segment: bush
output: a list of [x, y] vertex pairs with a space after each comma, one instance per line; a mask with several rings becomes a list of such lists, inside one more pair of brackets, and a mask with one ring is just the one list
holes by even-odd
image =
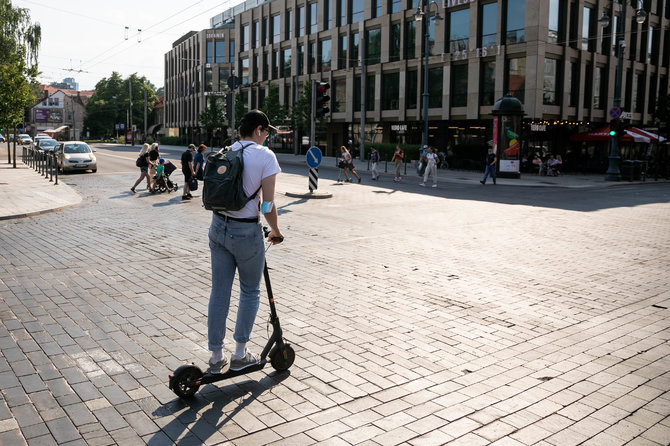
[[173, 145], [177, 146], [180, 145], [184, 145], [186, 144], [183, 140], [186, 138], [182, 137], [173, 137], [165, 136], [159, 138], [159, 143], [162, 145]]

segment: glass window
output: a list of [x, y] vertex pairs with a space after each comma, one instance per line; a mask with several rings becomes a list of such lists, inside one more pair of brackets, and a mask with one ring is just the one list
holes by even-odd
[[412, 70], [407, 72], [406, 77], [405, 103], [406, 109], [417, 109], [418, 79], [418, 70]]
[[205, 90], [203, 91], [211, 92], [212, 90], [212, 83], [213, 85], [212, 78], [212, 69], [210, 68], [206, 68], [205, 73]]
[[291, 68], [292, 64], [291, 61], [292, 53], [291, 49], [286, 49], [281, 52], [283, 52], [282, 61], [282, 77], [289, 78], [291, 75]]
[[582, 35], [582, 42], [581, 49], [587, 51], [592, 51], [591, 36], [592, 31], [591, 28], [591, 22], [592, 8], [588, 7], [584, 7], [583, 10]]
[[324, 26], [324, 30], [327, 30], [332, 28], [331, 10], [330, 0], [323, 0], [323, 6]]
[[490, 61], [485, 61], [481, 63], [481, 70], [480, 105], [493, 105], [495, 100], [495, 68], [496, 64], [494, 59]]
[[225, 63], [225, 50], [226, 42], [224, 41], [216, 41], [215, 44], [215, 58], [214, 62], [217, 63]]
[[337, 0], [337, 16], [338, 18], [337, 23], [338, 21], [337, 26], [343, 26], [347, 24], [347, 20], [345, 19], [347, 18], [346, 11], [347, 13], [346, 4], [346, 0]]
[[351, 45], [352, 44], [351, 50], [350, 61], [350, 66], [354, 67], [358, 66], [359, 50], [359, 35], [358, 33], [354, 33], [351, 35], [352, 39]]
[[389, 60], [391, 62], [400, 60], [401, 46], [401, 23], [392, 23], [390, 31], [390, 49]]
[[[567, 85], [574, 86], [580, 85], [580, 64], [576, 62], [572, 62], [570, 71], [568, 73], [569, 78], [567, 81]], [[579, 88], [575, 87], [571, 87], [569, 95], [569, 107], [576, 107], [578, 104]]]
[[525, 35], [524, 31], [525, 25], [525, 0], [508, 0], [507, 5], [506, 21], [507, 25], [506, 32], [506, 43], [509, 44], [520, 43], [525, 41]]
[[545, 58], [544, 69], [543, 94], [543, 104], [548, 105], [558, 105], [559, 94], [558, 93], [558, 60], [555, 59]]
[[230, 40], [229, 43], [229, 63], [234, 63], [235, 61], [235, 42], [234, 40]]
[[364, 16], [365, 0], [350, 0], [351, 10], [351, 24], [357, 23], [360, 21], [364, 20]]
[[405, 28], [405, 59], [414, 59], [416, 51], [416, 21], [407, 21]]
[[470, 18], [469, 9], [464, 9], [462, 10], [454, 11], [449, 14], [449, 52], [452, 53], [459, 51], [467, 50], [468, 48]]
[[210, 65], [213, 61], [213, 42], [211, 41], [207, 41], [206, 44], [206, 63]]
[[366, 41], [367, 47], [366, 56], [367, 64], [370, 65], [378, 64], [380, 62], [381, 50], [381, 29], [372, 29], [367, 31], [366, 32]]
[[598, 71], [599, 83], [600, 84], [598, 89], [599, 99], [599, 104], [597, 108], [601, 109], [605, 109], [607, 105], [607, 98], [608, 76], [608, 72], [606, 67], [598, 67], [597, 70]]
[[549, 15], [548, 30], [548, 34], [547, 43], [557, 43], [559, 35], [559, 0], [549, 0]]
[[583, 108], [590, 108], [591, 104], [593, 80], [593, 70], [591, 64], [586, 64], [585, 68], [584, 87]]
[[277, 51], [273, 51], [272, 54], [273, 61], [272, 62], [272, 78], [275, 79], [279, 78], [280, 62], [279, 56], [279, 52]]
[[385, 73], [382, 77], [382, 110], [399, 110], [399, 73]]
[[249, 45], [250, 41], [249, 36], [250, 27], [249, 24], [246, 24], [242, 26], [241, 34], [240, 39], [241, 37], [241, 51], [248, 51], [249, 49]]
[[348, 42], [347, 35], [339, 35], [339, 44], [338, 67], [339, 69], [343, 69], [347, 67]]
[[402, 10], [402, 1], [400, 0], [389, 0], [389, 10], [391, 14], [399, 12]]
[[311, 42], [308, 47], [308, 73], [312, 74], [316, 73], [316, 44], [315, 42]]
[[309, 27], [310, 31], [309, 32], [310, 34], [314, 34], [318, 32], [317, 9], [317, 3], [310, 3], [309, 6]]
[[298, 74], [301, 75], [306, 74], [304, 73], [305, 67], [305, 46], [303, 45], [299, 45], [297, 50], [298, 66]]
[[376, 77], [374, 74], [366, 75], [366, 111], [375, 111], [375, 101], [376, 97], [375, 92], [375, 81]]
[[411, 9], [415, 9], [420, 5], [419, 0], [408, 0], [408, 8]]
[[319, 70], [321, 72], [327, 72], [331, 71], [332, 45], [332, 40], [328, 39], [319, 42], [320, 65]]
[[253, 57], [252, 72], [252, 82], [257, 82], [258, 80], [259, 57], [256, 53]]
[[289, 40], [292, 39], [293, 23], [292, 24], [293, 19], [292, 10], [288, 10], [286, 11], [285, 20], [285, 40]]
[[263, 80], [268, 80], [269, 76], [269, 56], [267, 52], [263, 52], [263, 59], [262, 76]]
[[262, 21], [262, 33], [261, 37], [262, 45], [267, 45], [268, 43], [268, 22], [267, 18], [263, 18]]
[[[435, 68], [429, 68], [429, 108], [438, 108], [442, 107], [443, 85], [443, 67], [437, 67]], [[467, 91], [467, 74], [466, 77], [466, 87], [463, 91]], [[466, 74], [467, 72], [467, 65], [463, 65], [466, 67]]]
[[645, 80], [645, 73], [636, 73], [635, 76], [635, 85], [634, 90], [635, 94], [633, 100], [633, 111], [636, 113], [642, 113], [644, 104]]
[[333, 106], [333, 112], [346, 112], [346, 100], [347, 96], [346, 85], [346, 79], [335, 79], [333, 83], [333, 98], [332, 102]]
[[278, 14], [273, 16], [272, 17], [272, 32], [273, 38], [272, 43], [279, 43], [281, 38], [280, 35], [281, 30], [280, 25], [280, 15]]
[[218, 72], [219, 86], [218, 91], [222, 91], [226, 89], [228, 79], [230, 75], [230, 71], [228, 69], [220, 68], [219, 67]]
[[361, 111], [361, 76], [357, 74], [354, 78], [353, 104], [354, 111]]
[[507, 78], [507, 91], [513, 96], [522, 102], [524, 102], [525, 90], [526, 64], [526, 58], [510, 58], [507, 62], [507, 68], [506, 72]]
[[305, 10], [304, 6], [302, 6], [298, 8], [297, 20], [298, 21], [297, 26], [297, 37], [300, 37], [305, 35]]
[[498, 13], [498, 3], [489, 3], [481, 6], [481, 47], [485, 47], [492, 46], [497, 44], [497, 35]]
[[249, 59], [247, 58], [243, 58], [245, 59], [241, 59], [241, 74], [242, 78], [241, 81], [242, 85], [247, 85], [249, 82]]
[[253, 34], [254, 48], [259, 48], [261, 45], [260, 22], [258, 21], [254, 21], [253, 24]]
[[382, 1], [384, 0], [371, 0], [371, 4], [372, 18], [374, 18], [381, 17], [382, 13]]
[[462, 107], [467, 105], [467, 80], [468, 64], [460, 64], [458, 65], [452, 65], [451, 70], [451, 107]]

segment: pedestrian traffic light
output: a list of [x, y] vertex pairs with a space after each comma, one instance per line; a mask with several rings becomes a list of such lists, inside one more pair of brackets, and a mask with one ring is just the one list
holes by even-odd
[[612, 119], [610, 122], [610, 128], [609, 135], [612, 137], [618, 137], [622, 136], [623, 128], [621, 121], [618, 119]]
[[330, 96], [328, 96], [327, 92], [330, 88], [329, 83], [325, 82], [318, 82], [316, 85], [316, 106], [315, 115], [320, 118], [329, 112], [329, 106]]

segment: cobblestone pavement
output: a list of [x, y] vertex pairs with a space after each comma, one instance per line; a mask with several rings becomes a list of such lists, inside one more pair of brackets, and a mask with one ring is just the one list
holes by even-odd
[[[180, 401], [167, 387], [167, 375], [186, 361], [206, 366], [206, 316], [209, 287], [209, 257], [206, 236], [210, 217], [197, 202], [181, 203], [179, 195], [129, 194], [134, 175], [72, 175], [65, 181], [84, 197], [80, 206], [29, 218], [0, 221], [0, 445], [212, 444], [363, 445], [411, 444], [516, 445], [667, 445], [670, 438], [670, 290], [670, 190], [667, 185], [631, 186], [580, 191], [531, 190], [454, 185], [436, 190], [384, 185], [335, 184], [323, 179], [335, 196], [325, 201], [277, 197], [285, 242], [267, 252], [274, 292], [285, 336], [296, 349], [296, 361], [288, 373], [278, 374], [269, 369], [201, 388], [192, 401]], [[265, 343], [267, 305], [263, 294], [252, 345], [258, 352]], [[304, 175], [281, 174], [279, 192], [307, 188]]]

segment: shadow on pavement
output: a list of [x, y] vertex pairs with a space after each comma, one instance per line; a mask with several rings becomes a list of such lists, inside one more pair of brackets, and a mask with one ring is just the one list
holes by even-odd
[[[146, 444], [157, 446], [166, 444], [166, 434], [177, 444], [185, 443], [192, 444], [195, 436], [203, 443], [224, 426], [246, 407], [268, 390], [276, 386], [290, 376], [290, 371], [283, 372], [273, 372], [258, 381], [249, 380], [220, 387], [213, 384], [206, 385], [193, 399], [187, 401], [179, 399], [175, 399], [156, 409], [151, 415], [158, 417], [164, 417], [178, 415], [151, 438]], [[224, 414], [224, 408], [232, 404], [236, 405], [233, 410]], [[187, 430], [189, 434], [177, 441]], [[204, 408], [208, 408], [204, 412], [200, 413]]]

